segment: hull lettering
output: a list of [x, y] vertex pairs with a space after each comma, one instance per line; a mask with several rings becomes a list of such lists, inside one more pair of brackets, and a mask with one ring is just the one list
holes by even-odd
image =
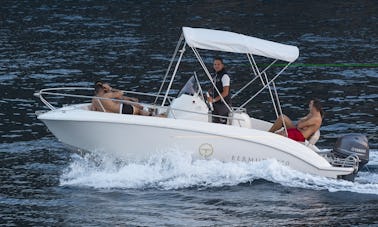
[[[249, 162], [258, 162], [262, 161], [267, 160], [266, 158], [262, 158], [252, 157], [244, 156], [232, 155], [231, 158], [232, 161]], [[277, 160], [280, 164], [286, 166], [290, 166], [290, 162], [286, 160]]]

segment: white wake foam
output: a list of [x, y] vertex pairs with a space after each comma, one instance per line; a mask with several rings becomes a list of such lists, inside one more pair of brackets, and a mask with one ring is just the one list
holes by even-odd
[[98, 157], [95, 159], [90, 156], [82, 157], [74, 154], [72, 162], [69, 167], [65, 170], [60, 180], [61, 185], [82, 186], [98, 188], [128, 188], [132, 189], [155, 188], [165, 190], [195, 187], [201, 188], [226, 186], [235, 185], [242, 183], [251, 183], [257, 179], [263, 179], [286, 186], [318, 190], [327, 190], [332, 192], [339, 191], [347, 191], [361, 193], [378, 194], [378, 173], [360, 172], [355, 182], [351, 182], [342, 180], [336, 180], [318, 176], [303, 173], [289, 169], [272, 160], [254, 163], [225, 163], [215, 160], [192, 160], [190, 154], [183, 152], [167, 152], [167, 153], [152, 157], [148, 162], [142, 163], [122, 163], [106, 157]]

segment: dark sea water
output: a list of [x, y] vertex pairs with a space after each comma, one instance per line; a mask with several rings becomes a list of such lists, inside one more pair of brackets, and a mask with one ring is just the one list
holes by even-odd
[[[187, 1], [1, 1], [0, 12], [0, 226], [226, 226], [323, 225], [327, 226], [378, 225], [378, 31], [378, 1]], [[222, 163], [215, 161], [194, 161], [176, 151], [154, 157], [147, 163], [117, 163], [104, 157], [93, 157], [77, 154], [56, 140], [36, 118], [35, 111], [47, 108], [32, 94], [41, 88], [67, 86], [91, 86], [95, 80], [102, 79], [121, 89], [149, 92], [157, 92], [183, 26], [200, 27], [227, 30], [279, 42], [299, 46], [301, 57], [276, 81], [284, 112], [295, 119], [304, 115], [307, 101], [314, 96], [322, 100], [326, 114], [318, 144], [321, 149], [330, 149], [340, 135], [356, 132], [366, 134], [371, 150], [369, 168], [360, 173], [355, 182], [348, 182], [307, 175], [290, 170], [272, 161], [252, 164]], [[233, 90], [238, 90], [249, 75], [249, 69], [243, 56], [222, 54], [232, 77]], [[275, 115], [265, 92], [247, 108], [252, 116], [272, 121]], [[192, 55], [188, 55], [184, 69], [189, 69], [189, 62], [199, 73], [200, 67]], [[213, 54], [204, 52], [205, 60], [210, 67]], [[246, 100], [251, 93], [242, 94], [236, 101]], [[187, 78], [179, 75], [179, 83], [184, 83]]]

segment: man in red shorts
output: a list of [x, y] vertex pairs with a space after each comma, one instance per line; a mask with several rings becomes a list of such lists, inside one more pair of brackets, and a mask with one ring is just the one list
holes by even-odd
[[309, 103], [309, 113], [304, 117], [298, 120], [296, 126], [290, 119], [287, 115], [279, 116], [269, 131], [270, 132], [275, 132], [283, 127], [284, 122], [287, 129], [287, 135], [285, 130], [276, 133], [283, 135], [296, 141], [303, 142], [310, 137], [319, 129], [321, 125], [324, 112], [323, 113], [322, 107], [320, 101], [316, 99], [312, 99]]

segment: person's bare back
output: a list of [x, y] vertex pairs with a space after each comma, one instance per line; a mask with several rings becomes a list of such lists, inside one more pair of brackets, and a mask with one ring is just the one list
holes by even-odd
[[[292, 122], [290, 118], [284, 115], [279, 116], [269, 131], [272, 132], [277, 132], [282, 135], [286, 136], [293, 139], [297, 141], [303, 141], [311, 137], [320, 127], [322, 123], [323, 115], [323, 111], [320, 102], [316, 99], [310, 101], [309, 106], [309, 113], [304, 117], [300, 119], [296, 125]], [[280, 129], [285, 125], [286, 126], [288, 135], [287, 136], [285, 131], [281, 132], [276, 131]]]
[[297, 128], [302, 134], [306, 139], [310, 137], [320, 128], [322, 121], [322, 117], [320, 112], [318, 111], [315, 111], [311, 112], [305, 117], [299, 120], [297, 124]]

